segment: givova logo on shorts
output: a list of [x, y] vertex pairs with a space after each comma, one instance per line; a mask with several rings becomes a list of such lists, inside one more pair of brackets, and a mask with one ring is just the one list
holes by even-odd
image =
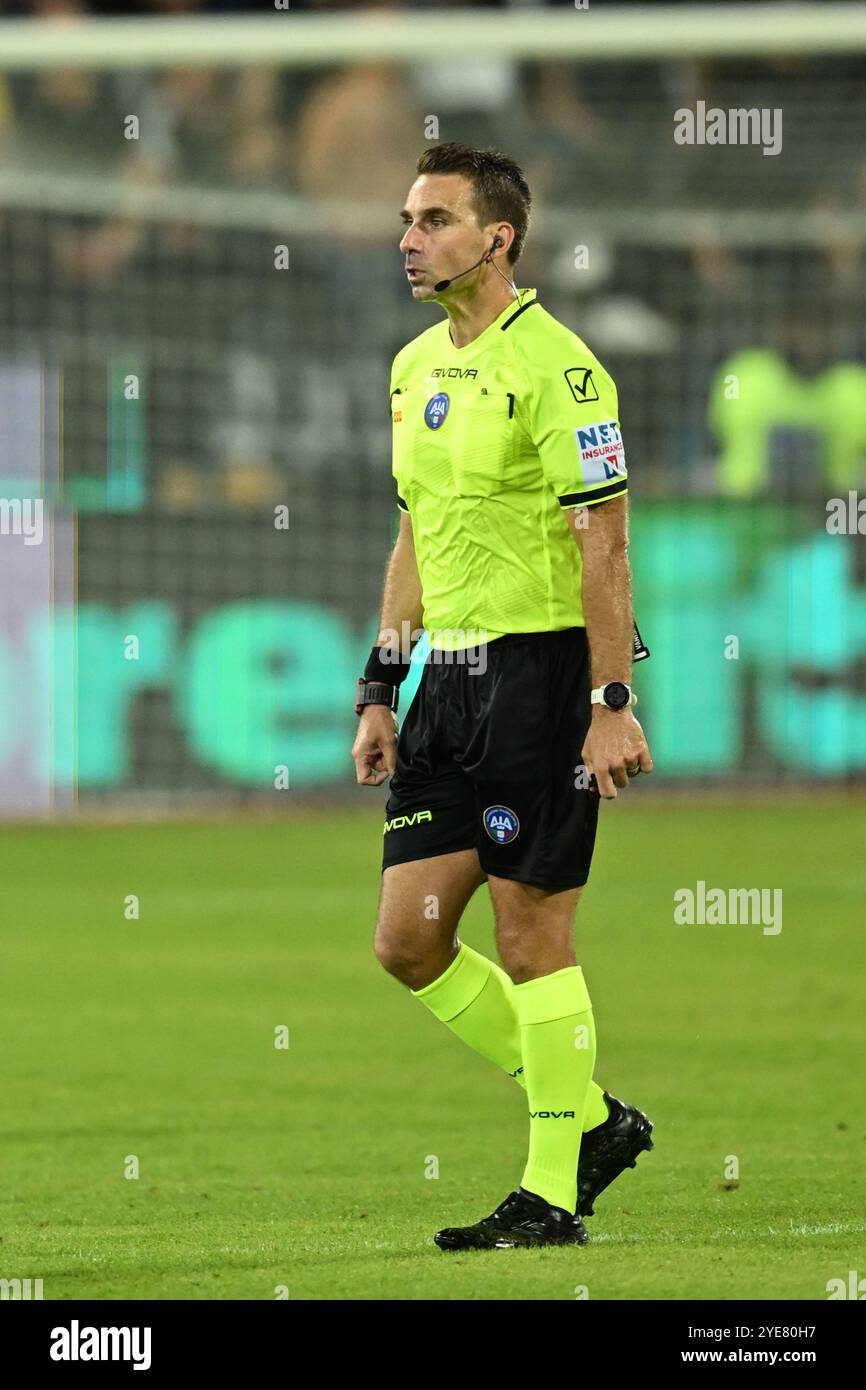
[[428, 810], [423, 810], [407, 815], [400, 815], [384, 823], [384, 833], [388, 833], [389, 831], [412, 826], [418, 824], [423, 821], [432, 821], [432, 813]]
[[499, 805], [487, 807], [483, 814], [483, 825], [489, 837], [498, 843], [508, 843], [514, 839], [519, 832], [520, 826], [519, 820], [515, 812], [509, 808]]

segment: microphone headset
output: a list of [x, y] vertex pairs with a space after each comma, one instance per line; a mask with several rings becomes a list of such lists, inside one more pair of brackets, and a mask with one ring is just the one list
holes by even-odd
[[[497, 248], [503, 245], [503, 239], [497, 235], [493, 240], [490, 248], [476, 263], [453, 277], [441, 280], [434, 285], [434, 292], [438, 293], [446, 289], [457, 279], [477, 268], [483, 262], [489, 259]], [[494, 268], [506, 282], [514, 292], [515, 296], [519, 299], [519, 294], [512, 281], [507, 279], [493, 261]]]

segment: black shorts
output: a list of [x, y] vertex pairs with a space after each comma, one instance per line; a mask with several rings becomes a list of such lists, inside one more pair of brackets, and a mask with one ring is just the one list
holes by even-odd
[[599, 802], [597, 790], [590, 789], [580, 753], [590, 722], [590, 671], [586, 629], [577, 627], [550, 632], [507, 635], [459, 654], [431, 651], [399, 734], [396, 769], [391, 779], [384, 834], [383, 867], [475, 847], [485, 873], [560, 890], [585, 884], [595, 842]]

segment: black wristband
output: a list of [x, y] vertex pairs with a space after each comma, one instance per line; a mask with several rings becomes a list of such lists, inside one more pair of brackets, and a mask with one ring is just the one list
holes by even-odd
[[369, 681], [376, 681], [395, 686], [399, 686], [406, 678], [410, 669], [411, 660], [387, 661], [382, 661], [382, 652], [393, 650], [386, 647], [374, 647], [368, 660], [364, 672], [364, 678]]

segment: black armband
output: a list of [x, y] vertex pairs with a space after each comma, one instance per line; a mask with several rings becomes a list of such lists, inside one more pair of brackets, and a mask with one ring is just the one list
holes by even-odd
[[[409, 673], [411, 663], [409, 659], [405, 660], [386, 644], [381, 647], [374, 646], [365, 668], [364, 675], [365, 680], [385, 683], [398, 687], [405, 679]], [[382, 660], [383, 652], [399, 656], [397, 660]]]

